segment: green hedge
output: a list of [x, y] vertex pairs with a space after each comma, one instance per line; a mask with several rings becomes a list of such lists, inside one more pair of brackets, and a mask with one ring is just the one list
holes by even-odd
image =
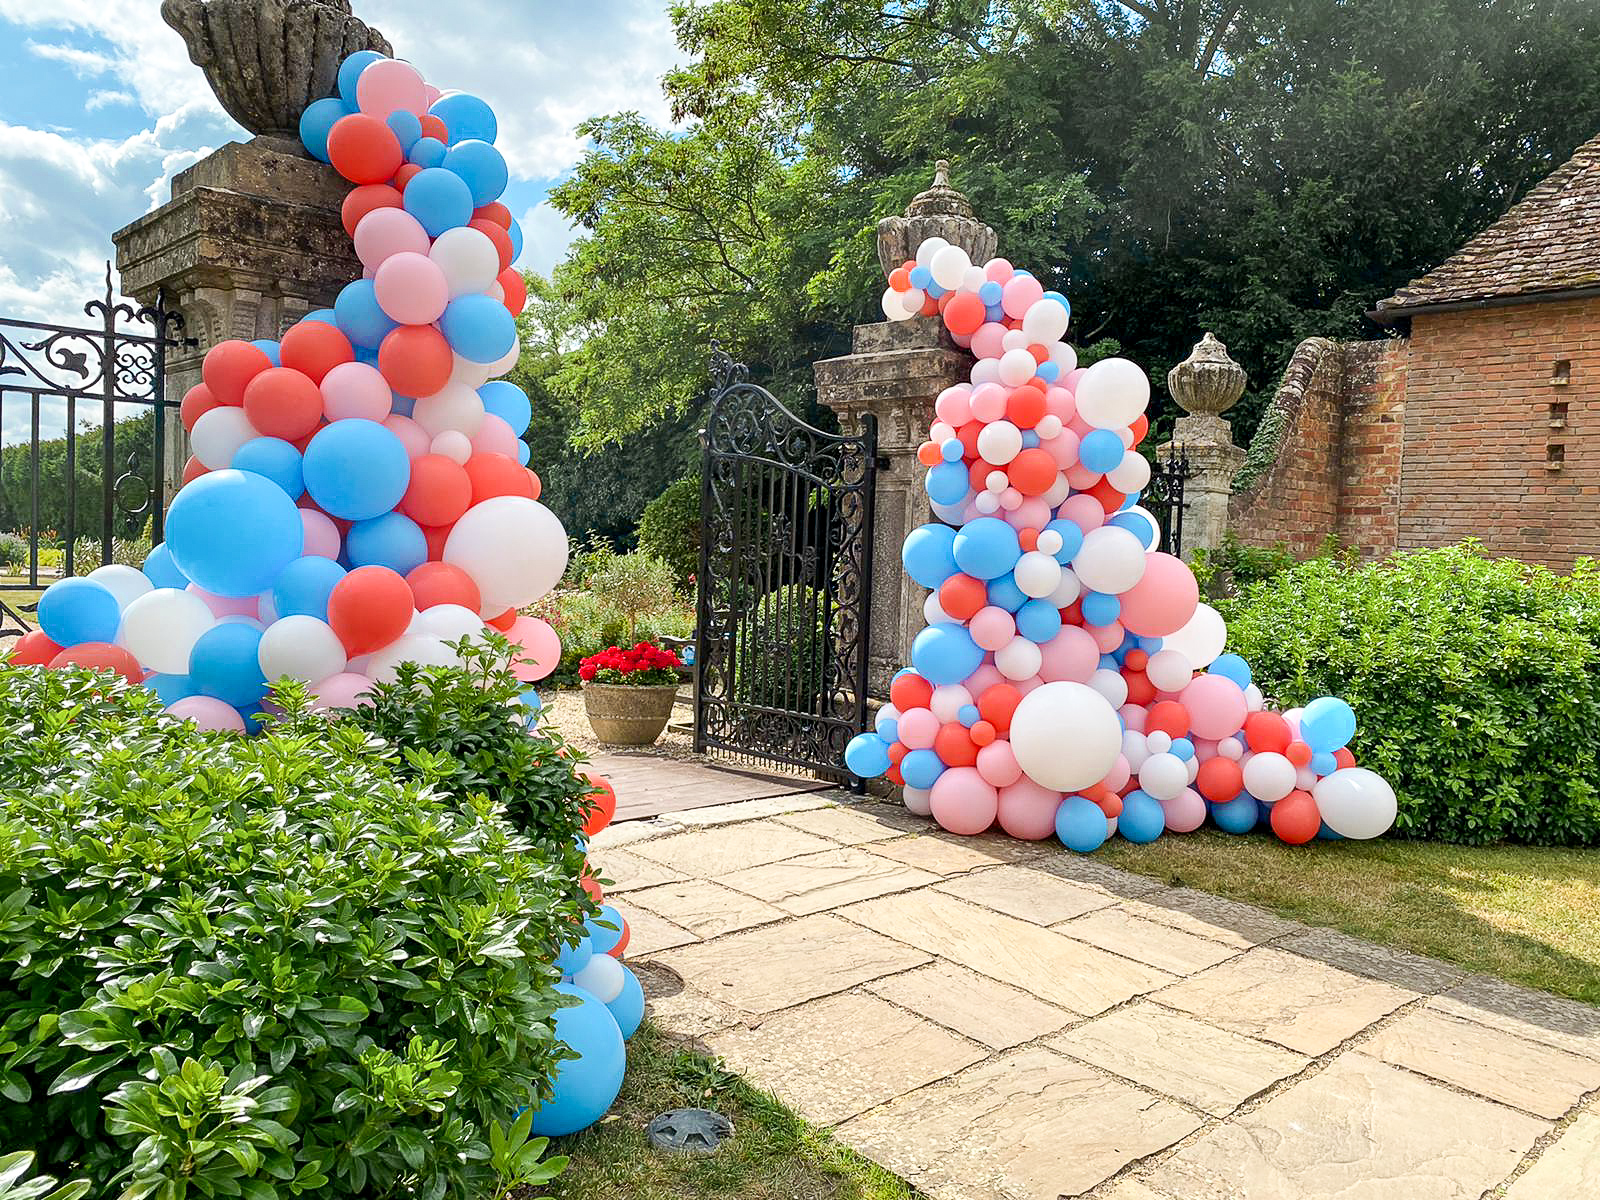
[[1396, 829], [1405, 835], [1471, 844], [1502, 840], [1571, 845], [1600, 844], [1600, 576], [1593, 561], [1583, 559], [1568, 577], [1509, 559], [1491, 559], [1474, 543], [1402, 554], [1380, 565], [1359, 565], [1347, 558], [1320, 558], [1283, 571], [1218, 604], [1229, 624], [1230, 646], [1249, 660], [1262, 691], [1284, 704], [1300, 704], [1320, 694], [1338, 694], [1354, 705], [1360, 723], [1353, 749], [1361, 761], [1388, 776], [1401, 799]]
[[818, 711], [818, 697], [823, 685], [823, 660], [827, 636], [823, 593], [801, 584], [792, 584], [767, 593], [742, 614], [736, 644], [733, 689], [735, 697], [741, 703], [784, 709], [798, 707], [803, 711]]
[[638, 524], [637, 543], [640, 550], [664, 561], [672, 568], [679, 584], [686, 584], [698, 571], [700, 543], [701, 508], [701, 478], [698, 473], [674, 482], [646, 506]]
[[[553, 1040], [555, 954], [593, 907], [579, 888], [574, 846], [537, 845], [506, 819], [500, 797], [451, 767], [470, 752], [420, 729], [417, 743], [400, 749], [352, 721], [310, 713], [297, 686], [280, 693], [283, 721], [251, 739], [203, 733], [167, 718], [154, 694], [86, 673], [0, 667], [0, 1151], [35, 1150], [48, 1174], [92, 1180], [94, 1196], [409, 1197], [478, 1199], [497, 1194], [493, 1128], [546, 1089], [549, 1072], [567, 1052]], [[460, 687], [459, 672], [432, 671], [421, 689]], [[502, 705], [505, 723], [520, 725], [519, 710]], [[536, 791], [552, 785], [537, 774], [526, 785]]]

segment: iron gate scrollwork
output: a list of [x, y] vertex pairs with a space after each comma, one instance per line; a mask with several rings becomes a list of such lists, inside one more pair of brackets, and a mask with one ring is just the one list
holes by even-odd
[[1157, 548], [1171, 555], [1180, 556], [1182, 551], [1184, 513], [1187, 507], [1184, 493], [1186, 481], [1191, 477], [1191, 464], [1180, 447], [1153, 461], [1151, 478], [1137, 502], [1156, 518], [1161, 535]]
[[748, 369], [719, 350], [713, 354], [711, 400], [702, 440], [702, 532], [697, 588], [695, 750], [720, 750], [808, 769], [839, 779], [850, 779], [842, 764], [846, 744], [866, 723], [873, 502], [877, 460], [876, 419], [867, 414], [858, 434], [832, 434], [802, 421], [750, 378]]

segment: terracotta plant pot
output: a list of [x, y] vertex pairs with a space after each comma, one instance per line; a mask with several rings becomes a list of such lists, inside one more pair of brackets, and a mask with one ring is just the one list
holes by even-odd
[[677, 690], [675, 685], [639, 686], [588, 682], [582, 685], [586, 714], [596, 737], [601, 743], [626, 746], [648, 746], [657, 740], [670, 719]]

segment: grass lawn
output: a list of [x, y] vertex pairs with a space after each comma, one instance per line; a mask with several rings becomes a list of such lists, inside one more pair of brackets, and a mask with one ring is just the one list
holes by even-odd
[[[628, 1071], [622, 1094], [603, 1123], [572, 1137], [556, 1140], [548, 1153], [572, 1157], [566, 1172], [541, 1192], [555, 1200], [910, 1200], [915, 1194], [906, 1184], [811, 1127], [773, 1098], [720, 1068], [716, 1062], [682, 1048], [646, 1023], [628, 1045]], [[648, 1121], [665, 1110], [684, 1107], [709, 1107], [731, 1118], [735, 1136], [714, 1155], [663, 1154], [650, 1147], [643, 1132]]]
[[1509, 980], [1593, 1003], [1600, 1003], [1600, 851], [1512, 846], [1467, 847], [1395, 840], [1320, 842], [1294, 848], [1269, 837], [1204, 831], [1137, 846], [1117, 839], [1096, 852], [1101, 861], [1170, 882], [1249, 902], [1308, 923], [1331, 927]]

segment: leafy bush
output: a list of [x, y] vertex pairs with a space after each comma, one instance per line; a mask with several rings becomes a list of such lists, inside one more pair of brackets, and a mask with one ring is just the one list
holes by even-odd
[[1600, 573], [1592, 560], [1581, 560], [1568, 578], [1509, 559], [1490, 559], [1471, 542], [1456, 547], [1408, 553], [1371, 567], [1340, 558], [1313, 560], [1280, 572], [1221, 604], [1234, 648], [1250, 662], [1262, 691], [1286, 704], [1300, 704], [1320, 694], [1340, 694], [1354, 706], [1360, 723], [1353, 749], [1359, 760], [1389, 777], [1401, 800], [1396, 829], [1408, 835], [1472, 844], [1503, 840], [1572, 845], [1600, 844], [1600, 761], [1595, 741], [1600, 724]]
[[751, 705], [810, 710], [823, 685], [823, 657], [828, 638], [822, 593], [802, 584], [793, 584], [766, 593], [743, 616], [738, 633], [738, 644], [734, 665], [734, 694], [739, 702]]
[[14, 574], [19, 574], [26, 571], [30, 560], [27, 542], [17, 534], [0, 532], [0, 572]]
[[[117, 537], [112, 540], [112, 563], [122, 565], [141, 567], [153, 548], [148, 539], [126, 538]], [[86, 575], [103, 565], [101, 540], [97, 537], [81, 536], [74, 541], [74, 575]]]
[[589, 576], [588, 587], [602, 597], [613, 612], [621, 618], [628, 645], [635, 642], [640, 621], [672, 607], [678, 598], [671, 568], [662, 560], [640, 551], [614, 557]]
[[[1225, 533], [1219, 547], [1197, 550], [1191, 565], [1203, 592], [1213, 598], [1234, 595], [1252, 585], [1293, 567], [1300, 561], [1282, 541], [1268, 548], [1243, 544], [1231, 530]], [[1341, 547], [1336, 535], [1328, 535], [1312, 557], [1325, 558], [1340, 554]]]
[[496, 1153], [495, 1121], [548, 1090], [549, 1071], [566, 1052], [553, 1039], [557, 950], [592, 907], [581, 895], [570, 849], [536, 847], [439, 747], [464, 743], [455, 731], [440, 732], [434, 746], [393, 746], [354, 722], [309, 712], [303, 687], [280, 687], [281, 720], [253, 739], [207, 734], [171, 720], [152, 693], [84, 672], [0, 667], [0, 1145], [38, 1151], [44, 1171], [88, 1177], [98, 1197], [406, 1196], [479, 1200], [520, 1152]]
[[680, 585], [686, 585], [698, 570], [700, 545], [701, 505], [701, 479], [697, 473], [674, 482], [644, 508], [637, 530], [638, 549], [664, 561], [671, 567]]

